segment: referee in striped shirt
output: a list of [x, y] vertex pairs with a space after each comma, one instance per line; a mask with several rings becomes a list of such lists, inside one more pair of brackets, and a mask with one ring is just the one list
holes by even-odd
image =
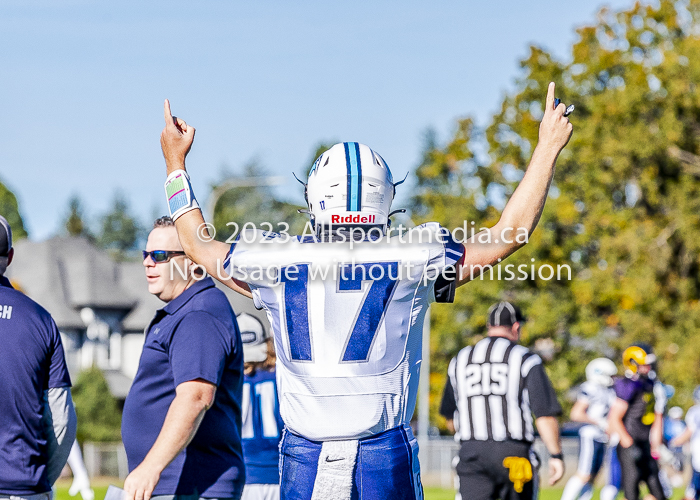
[[563, 413], [539, 356], [517, 343], [524, 318], [518, 308], [509, 302], [501, 302], [489, 308], [488, 337], [471, 346], [463, 348], [450, 362], [447, 382], [439, 411], [447, 420], [447, 425], [461, 443], [458, 462], [456, 469], [459, 477], [461, 498], [465, 500], [499, 499], [506, 500], [529, 500], [537, 498], [537, 458], [532, 449], [535, 425], [550, 455], [549, 462], [549, 484], [553, 485], [562, 478], [564, 468], [557, 417]]

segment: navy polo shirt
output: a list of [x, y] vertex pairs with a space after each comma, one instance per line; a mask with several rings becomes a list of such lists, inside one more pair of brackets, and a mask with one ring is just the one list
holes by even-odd
[[125, 402], [122, 420], [122, 435], [130, 472], [141, 463], [155, 442], [160, 432], [170, 405], [176, 395], [175, 389], [179, 384], [197, 379], [202, 379], [217, 385], [214, 403], [206, 413], [193, 440], [162, 473], [153, 495], [199, 494], [199, 496], [224, 498], [240, 496], [245, 480], [240, 431], [243, 372], [242, 345], [235, 315], [224, 293], [215, 288], [213, 280], [208, 277], [195, 283], [157, 312], [146, 332], [145, 342], [136, 376]]
[[71, 383], [65, 361], [60, 335], [56, 325], [49, 313], [35, 302], [20, 292], [13, 289], [6, 277], [0, 276], [0, 447], [0, 496], [22, 496], [51, 491], [51, 487], [46, 476], [46, 465], [48, 461], [47, 443], [42, 422], [44, 392], [50, 388], [70, 387]]

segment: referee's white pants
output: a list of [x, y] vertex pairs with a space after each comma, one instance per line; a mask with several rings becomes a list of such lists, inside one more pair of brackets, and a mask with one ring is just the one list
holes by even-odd
[[277, 484], [246, 484], [244, 487], [241, 500], [280, 500], [280, 486]]

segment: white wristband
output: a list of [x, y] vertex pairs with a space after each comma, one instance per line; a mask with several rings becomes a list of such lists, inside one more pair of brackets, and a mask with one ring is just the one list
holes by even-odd
[[167, 178], [164, 184], [170, 216], [173, 220], [177, 220], [183, 214], [195, 209], [200, 208], [192, 190], [189, 176], [185, 170], [178, 169], [172, 172]]

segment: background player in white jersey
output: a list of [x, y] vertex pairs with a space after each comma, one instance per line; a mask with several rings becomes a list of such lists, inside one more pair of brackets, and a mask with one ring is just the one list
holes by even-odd
[[686, 429], [682, 434], [671, 441], [670, 446], [674, 447], [678, 447], [690, 441], [691, 463], [693, 472], [691, 480], [686, 490], [685, 495], [685, 500], [696, 500], [700, 499], [700, 385], [693, 390], [693, 397], [695, 405], [690, 408], [686, 414], [685, 421], [687, 425]]
[[[165, 103], [165, 128], [160, 138], [167, 168], [166, 194], [179, 237], [188, 256], [233, 289], [253, 299], [257, 307], [265, 308], [274, 332], [281, 412], [286, 428], [281, 447], [281, 498], [320, 499], [421, 498], [416, 442], [409, 425], [415, 405], [421, 356], [422, 323], [430, 301], [451, 301], [455, 287], [466, 283], [482, 270], [481, 266], [495, 264], [527, 242], [513, 237], [518, 230], [531, 234], [541, 216], [558, 156], [570, 138], [573, 128], [565, 116], [566, 105], [555, 106], [553, 82], [549, 87], [537, 145], [524, 178], [508, 202], [498, 223], [463, 243], [455, 241], [448, 232], [435, 223], [419, 226], [402, 237], [385, 235], [396, 185], [384, 160], [368, 147], [355, 143], [339, 143], [317, 158], [306, 186], [307, 203], [317, 235], [303, 238], [260, 231], [245, 231], [233, 246], [211, 240], [202, 228], [204, 222], [185, 170], [185, 159], [194, 139], [195, 129], [170, 114], [169, 102]], [[354, 238], [369, 231], [371, 238]], [[456, 278], [448, 277], [450, 268]]]
[[241, 433], [246, 473], [246, 482], [241, 500], [276, 500], [280, 499], [279, 474], [279, 444], [283, 427], [283, 423], [279, 411], [275, 372], [276, 357], [270, 336], [260, 321], [255, 317], [246, 313], [241, 313], [237, 317], [244, 353], [244, 377], [242, 406], [242, 429]]
[[605, 458], [606, 445], [608, 441], [607, 428], [607, 416], [611, 405], [615, 398], [615, 393], [612, 389], [613, 381], [613, 376], [617, 374], [617, 368], [613, 361], [606, 358], [598, 358], [591, 361], [587, 366], [585, 371], [587, 380], [581, 385], [579, 394], [570, 414], [571, 421], [586, 423], [579, 431], [580, 441], [580, 448], [577, 472], [570, 478], [565, 487], [562, 495], [561, 500], [590, 499], [593, 492], [593, 484]]

